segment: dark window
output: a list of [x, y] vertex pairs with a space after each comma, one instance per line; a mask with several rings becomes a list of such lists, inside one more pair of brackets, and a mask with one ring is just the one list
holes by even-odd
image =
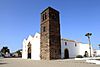
[[53, 43], [57, 43], [57, 40], [55, 36], [53, 34], [51, 37], [51, 42]]
[[45, 19], [45, 14], [43, 14], [43, 22]]
[[57, 19], [57, 18], [56, 14], [52, 14], [50, 15], [52, 19], [52, 20], [56, 21]]
[[42, 16], [42, 20], [43, 22], [46, 18], [47, 20], [47, 13], [44, 13]]
[[57, 53], [56, 49], [55, 52], [56, 53]]
[[44, 28], [43, 26], [43, 32], [47, 31], [46, 30], [45, 26]]
[[67, 45], [67, 42], [65, 42], [65, 45]]
[[77, 46], [76, 42], [75, 44], [75, 48]]
[[56, 16], [54, 15], [51, 17], [55, 20], [56, 20]]
[[45, 19], [47, 19], [47, 13], [45, 13]]

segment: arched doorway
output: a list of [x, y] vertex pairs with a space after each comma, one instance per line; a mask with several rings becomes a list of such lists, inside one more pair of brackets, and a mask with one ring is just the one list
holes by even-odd
[[84, 56], [84, 57], [88, 57], [89, 56], [87, 51], [85, 51]]
[[29, 41], [28, 46], [28, 54], [27, 58], [31, 59], [31, 43]]
[[67, 48], [64, 50], [64, 59], [68, 59], [69, 57], [69, 52]]

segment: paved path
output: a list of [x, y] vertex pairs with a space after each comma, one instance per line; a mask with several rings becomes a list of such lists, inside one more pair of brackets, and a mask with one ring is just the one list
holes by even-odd
[[27, 59], [29, 60], [23, 59], [21, 59], [17, 58], [19, 59], [15, 58], [16, 59], [12, 58], [8, 58], [4, 59], [0, 59], [0, 67], [100, 67], [100, 65], [92, 64], [86, 63], [85, 61], [75, 60], [77, 61], [73, 60], [59, 60], [45, 61], [37, 61], [31, 60]]

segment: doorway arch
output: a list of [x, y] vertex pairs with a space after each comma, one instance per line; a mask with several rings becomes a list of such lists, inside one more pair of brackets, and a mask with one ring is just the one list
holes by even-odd
[[30, 59], [31, 59], [31, 43], [29, 41], [28, 46], [28, 50], [27, 53], [28, 51], [27, 58]]
[[67, 48], [64, 50], [64, 59], [68, 59], [69, 57], [69, 52]]

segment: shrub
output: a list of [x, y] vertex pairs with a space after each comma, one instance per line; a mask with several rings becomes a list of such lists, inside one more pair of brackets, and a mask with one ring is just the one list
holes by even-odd
[[98, 57], [100, 57], [100, 55], [95, 56]]
[[77, 55], [76, 58], [83, 58], [83, 56], [81, 55]]

